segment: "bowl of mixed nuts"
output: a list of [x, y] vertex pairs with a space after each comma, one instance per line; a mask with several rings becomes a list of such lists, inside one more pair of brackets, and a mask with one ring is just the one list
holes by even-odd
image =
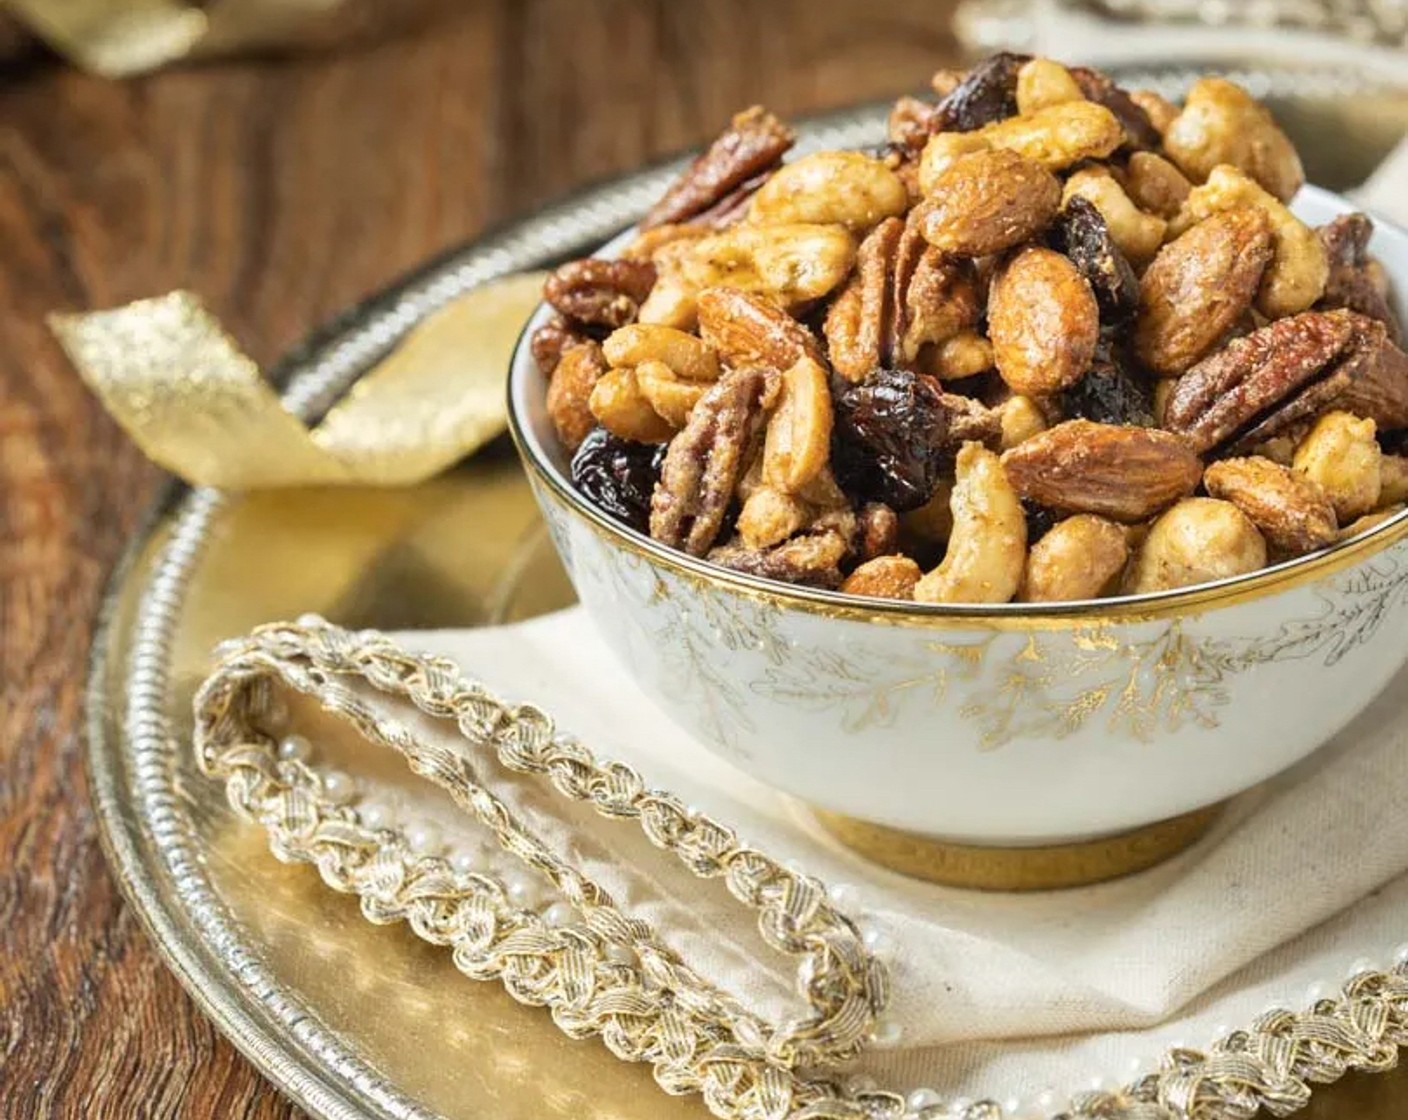
[[1408, 290], [1408, 235], [1305, 183], [1295, 148], [1261, 104], [1227, 79], [1201, 78], [1180, 104], [1047, 59], [1000, 53], [964, 72], [940, 71], [933, 98], [900, 98], [879, 150], [791, 152], [794, 132], [760, 107], [741, 113], [633, 228], [592, 257], [557, 268], [515, 357], [510, 383], [510, 421], [549, 526], [582, 601], [643, 687], [704, 742], [759, 778], [815, 805], [853, 841], [883, 856], [900, 833], [968, 845], [1044, 845], [1107, 837], [1204, 811], [1300, 760], [1348, 723], [1408, 658], [1408, 375], [1393, 284]]

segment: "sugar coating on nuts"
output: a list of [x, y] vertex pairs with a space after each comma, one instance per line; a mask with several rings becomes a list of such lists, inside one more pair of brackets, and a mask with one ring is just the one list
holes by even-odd
[[1285, 555], [1294, 556], [1316, 550], [1333, 542], [1338, 531], [1335, 511], [1324, 488], [1304, 474], [1292, 471], [1266, 458], [1254, 457], [1225, 459], [1210, 465], [1204, 473], [1204, 486], [1210, 496], [1232, 502], [1253, 522], [1272, 547]]
[[1027, 247], [1018, 252], [996, 275], [990, 288], [988, 309], [989, 329], [996, 367], [1003, 380], [1016, 393], [1039, 396], [1053, 394], [1075, 383], [1090, 366], [1099, 333], [1099, 311], [1090, 285], [1066, 256], [1045, 248]]
[[935, 248], [963, 257], [981, 257], [999, 253], [1026, 242], [1050, 224], [1060, 204], [1061, 186], [1054, 176], [1041, 165], [1010, 150], [983, 150], [955, 158], [936, 178], [921, 207], [921, 232]]
[[1164, 131], [1164, 144], [1169, 155], [1190, 178], [1202, 183], [1219, 164], [1236, 167], [1281, 201], [1289, 201], [1304, 182], [1303, 166], [1293, 145], [1277, 125], [1267, 110], [1238, 85], [1222, 78], [1204, 78], [1194, 83], [1187, 94], [1183, 109]]
[[1297, 447], [1293, 457], [1292, 470], [1319, 485], [1328, 498], [1341, 525], [1375, 509], [1379, 503], [1381, 491], [1381, 451], [1375, 436], [1375, 423], [1371, 420], [1358, 418], [1346, 412], [1335, 411], [1322, 416]]
[[1122, 252], [1136, 265], [1142, 265], [1150, 259], [1162, 244], [1168, 223], [1159, 216], [1140, 210], [1108, 170], [1099, 168], [1079, 170], [1067, 180], [1063, 192], [1063, 203], [1074, 197], [1084, 198], [1098, 209], [1105, 219], [1111, 235]]
[[804, 223], [839, 224], [861, 234], [885, 218], [903, 213], [908, 207], [908, 194], [901, 179], [880, 161], [855, 152], [829, 151], [807, 155], [774, 173], [753, 197], [749, 209], [749, 220], [759, 224]]
[[1252, 521], [1232, 502], [1194, 497], [1180, 502], [1155, 520], [1139, 550], [1126, 589], [1135, 594], [1175, 589], [1249, 573], [1267, 565], [1266, 543]]
[[1031, 548], [1018, 599], [1029, 602], [1061, 602], [1096, 598], [1117, 582], [1124, 571], [1129, 555], [1125, 530], [1111, 521], [1089, 514], [1080, 514], [1061, 521], [1039, 539]]
[[915, 588], [922, 576], [921, 567], [911, 558], [904, 555], [878, 556], [863, 563], [841, 584], [840, 591], [849, 594], [901, 600], [913, 599]]

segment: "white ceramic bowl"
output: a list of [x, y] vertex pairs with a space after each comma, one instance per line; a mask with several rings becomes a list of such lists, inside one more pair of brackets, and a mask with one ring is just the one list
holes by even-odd
[[[526, 332], [513, 361], [509, 398], [513, 431], [553, 538], [581, 599], [604, 637], [645, 691], [701, 742], [755, 777], [832, 813], [910, 833], [971, 845], [1045, 845], [1108, 836], [1220, 803], [1303, 759], [1358, 714], [1408, 658], [1408, 514], [1401, 514], [1347, 543], [1249, 575], [1184, 590], [1071, 604], [956, 607], [879, 601], [796, 587], [728, 571], [662, 546], [606, 517], [572, 489], [544, 405], [544, 381], [530, 356]], [[1373, 247], [1402, 292], [1408, 291], [1408, 235], [1379, 221]], [[1314, 225], [1353, 208], [1335, 195], [1307, 187], [1293, 209]]]

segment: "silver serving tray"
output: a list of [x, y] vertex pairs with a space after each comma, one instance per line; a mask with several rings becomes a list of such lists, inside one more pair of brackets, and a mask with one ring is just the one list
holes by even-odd
[[[191, 698], [216, 643], [267, 621], [313, 610], [346, 625], [388, 629], [485, 624], [539, 613], [571, 601], [512, 453], [500, 442], [448, 475], [408, 490], [329, 489], [236, 496], [173, 485], [164, 493], [114, 575], [104, 602], [89, 672], [86, 760], [102, 841], [115, 875], [164, 957], [202, 1009], [257, 1067], [310, 1114], [327, 1120], [544, 1116], [703, 1117], [702, 1103], [665, 1097], [642, 1068], [625, 1066], [596, 1044], [568, 1041], [545, 1014], [515, 1005], [498, 986], [471, 983], [441, 954], [399, 928], [377, 929], [362, 920], [354, 902], [323, 888], [310, 868], [281, 866], [269, 856], [261, 831], [236, 823], [218, 788], [197, 774], [189, 752]], [[295, 412], [314, 417], [421, 319], [481, 282], [584, 252], [627, 225], [654, 199], [679, 165], [677, 160], [602, 184], [441, 257], [320, 331], [272, 372]], [[1272, 105], [1302, 146], [1312, 179], [1338, 189], [1360, 180], [1408, 129], [1408, 93], [1365, 85], [1343, 72], [1249, 70], [1241, 78]], [[885, 106], [871, 106], [810, 121], [801, 130], [806, 146], [842, 147], [875, 144], [882, 136]], [[1120, 75], [1128, 83], [1177, 92], [1198, 69]], [[1398, 1115], [1386, 1098], [1375, 1107], [1361, 1091], [1345, 1098], [1345, 1116]], [[1391, 1098], [1405, 1108], [1408, 1086], [1395, 1086]]]

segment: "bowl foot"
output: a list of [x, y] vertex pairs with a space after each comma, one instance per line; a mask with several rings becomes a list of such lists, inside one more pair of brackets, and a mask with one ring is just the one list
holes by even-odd
[[955, 843], [918, 833], [904, 831], [819, 809], [812, 810], [820, 824], [845, 846], [892, 871], [944, 885], [995, 891], [1036, 891], [1090, 885], [1145, 870], [1185, 850], [1208, 832], [1225, 807], [1219, 804], [1129, 831], [1088, 840], [1044, 846], [986, 846]]

